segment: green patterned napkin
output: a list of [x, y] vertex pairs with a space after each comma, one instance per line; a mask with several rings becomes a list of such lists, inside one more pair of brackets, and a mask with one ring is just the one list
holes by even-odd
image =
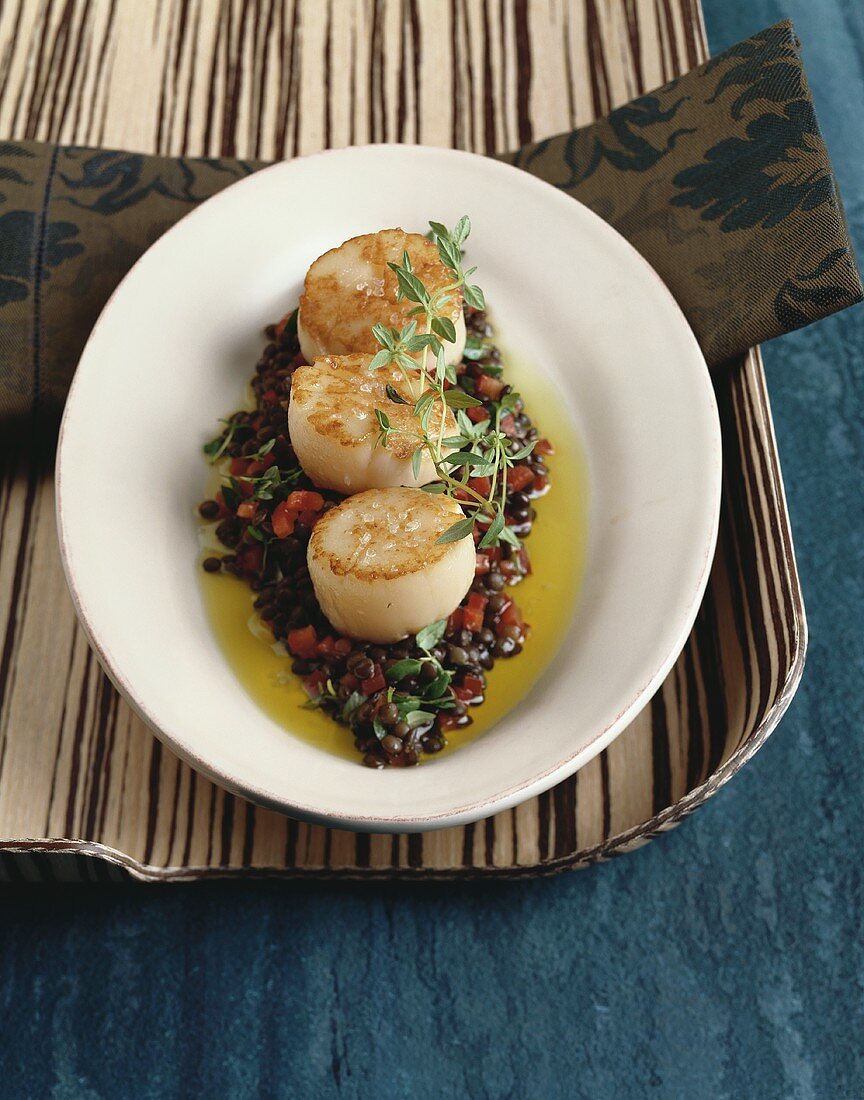
[[[635, 100], [589, 126], [538, 143], [501, 158], [544, 179], [584, 202], [628, 238], [663, 277], [686, 314], [712, 367], [758, 343], [824, 317], [863, 298], [835, 181], [819, 130], [792, 25], [786, 21], [757, 34], [672, 83]], [[108, 296], [138, 256], [173, 223], [204, 199], [263, 165], [257, 162], [162, 157], [26, 142], [0, 143], [0, 419], [6, 425], [32, 417], [55, 423], [84, 343]]]

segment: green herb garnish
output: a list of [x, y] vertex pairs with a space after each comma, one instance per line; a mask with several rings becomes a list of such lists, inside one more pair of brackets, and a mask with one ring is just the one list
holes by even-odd
[[[506, 525], [504, 515], [507, 492], [507, 469], [530, 453], [533, 443], [510, 455], [510, 438], [501, 430], [501, 419], [518, 407], [519, 395], [510, 391], [493, 408], [493, 415], [475, 425], [463, 411], [484, 404], [472, 394], [470, 380], [463, 378], [457, 387], [455, 370], [444, 362], [444, 343], [455, 341], [455, 327], [449, 313], [455, 294], [460, 291], [467, 305], [477, 309], [486, 308], [482, 290], [467, 281], [476, 269], [463, 267], [463, 246], [470, 233], [470, 220], [464, 215], [451, 232], [439, 222], [430, 222], [431, 237], [451, 278], [444, 286], [431, 293], [414, 271], [407, 250], [399, 263], [387, 264], [397, 277], [397, 299], [415, 302], [408, 323], [399, 330], [378, 323], [371, 329], [380, 347], [370, 364], [370, 370], [393, 363], [401, 370], [413, 399], [413, 413], [419, 423], [420, 444], [412, 455], [412, 473], [418, 477], [424, 450], [431, 457], [438, 481], [423, 487], [429, 493], [444, 493], [458, 499], [466, 516], [447, 529], [437, 541], [444, 544], [467, 537], [478, 523], [485, 529], [481, 541], [484, 548], [504, 542], [519, 547], [518, 537]], [[385, 411], [377, 409], [378, 445], [386, 446], [391, 434], [418, 434], [393, 427]], [[479, 359], [486, 353], [482, 342], [473, 337], [466, 342], [466, 358]], [[444, 437], [447, 407], [455, 412], [461, 435]], [[485, 496], [468, 483], [474, 477], [489, 477], [489, 491]], [[406, 404], [405, 398], [388, 384], [388, 399]], [[434, 369], [427, 366], [428, 355], [434, 356]]]
[[416, 634], [415, 639], [417, 646], [427, 652], [430, 652], [441, 640], [446, 632], [447, 624], [447, 619], [441, 619], [423, 628]]
[[234, 442], [240, 442], [242, 436], [248, 438], [253, 433], [250, 425], [246, 423], [238, 423], [232, 418], [219, 420], [226, 425], [226, 431], [204, 445], [202, 449], [212, 463], [217, 462]]
[[414, 659], [407, 658], [398, 661], [387, 670], [386, 677], [391, 683], [397, 683], [403, 679], [411, 676], [415, 676], [420, 672], [422, 665], [421, 661]]

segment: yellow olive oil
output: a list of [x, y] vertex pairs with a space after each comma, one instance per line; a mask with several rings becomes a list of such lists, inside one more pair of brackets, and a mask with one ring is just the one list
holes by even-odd
[[[587, 539], [588, 485], [584, 458], [568, 414], [550, 382], [505, 355], [506, 378], [524, 397], [527, 411], [538, 431], [552, 442], [556, 453], [548, 459], [551, 487], [546, 496], [534, 502], [538, 517], [526, 542], [533, 572], [510, 591], [518, 604], [530, 629], [521, 655], [498, 660], [488, 675], [485, 702], [469, 709], [473, 724], [447, 733], [448, 747], [434, 757], [420, 757], [426, 765], [487, 731], [525, 696], [556, 654], [571, 621], [583, 572]], [[205, 606], [219, 645], [241, 685], [262, 710], [289, 732], [329, 752], [359, 761], [350, 730], [320, 711], [302, 708], [307, 699], [299, 679], [291, 671], [291, 658], [274, 640], [252, 607], [254, 595], [245, 582], [226, 574], [208, 574], [199, 568]], [[213, 525], [202, 525], [202, 558], [217, 548]]]

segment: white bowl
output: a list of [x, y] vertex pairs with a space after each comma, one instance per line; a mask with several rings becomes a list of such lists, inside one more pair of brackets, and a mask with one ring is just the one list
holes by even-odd
[[[335, 151], [272, 166], [218, 193], [166, 233], [131, 270], [107, 304], [87, 344], [67, 403], [57, 461], [58, 524], [64, 565], [76, 610], [104, 667], [121, 692], [159, 737], [190, 764], [230, 790], [298, 817], [354, 830], [414, 831], [465, 823], [505, 809], [556, 784], [606, 747], [657, 690], [688, 636], [705, 588], [716, 538], [721, 482], [720, 428], [711, 381], [695, 338], [672, 297], [654, 271], [620, 235], [578, 202], [520, 170], [468, 153], [420, 147], [372, 146]], [[395, 225], [422, 230], [430, 217], [452, 225], [467, 210], [474, 224], [469, 251], [509, 346], [547, 373], [572, 417], [585, 452], [591, 489], [588, 557], [581, 594], [568, 638], [535, 690], [495, 728], [455, 753], [415, 769], [374, 771], [316, 749], [267, 718], [235, 680], [209, 628], [196, 575], [197, 533], [193, 514], [205, 474], [197, 452], [216, 420], [235, 405], [261, 348], [261, 328], [296, 300], [307, 265], [320, 253], [353, 235]]]

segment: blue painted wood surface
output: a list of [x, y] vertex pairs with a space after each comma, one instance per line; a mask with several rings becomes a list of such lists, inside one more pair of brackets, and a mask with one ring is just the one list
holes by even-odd
[[[862, 499], [864, 433], [864, 309], [859, 307], [763, 349], [812, 635], [808, 668], [794, 705], [764, 750], [716, 799], [673, 834], [613, 864], [548, 881], [454, 886], [223, 885], [8, 891], [0, 900], [0, 1096], [68, 1099], [113, 1097], [492, 1098], [820, 1098], [864, 1095], [864, 904], [864, 748], [862, 744], [864, 521]], [[785, 16], [794, 19], [860, 258], [864, 251], [864, 5], [852, 0], [703, 0], [714, 52]]]

